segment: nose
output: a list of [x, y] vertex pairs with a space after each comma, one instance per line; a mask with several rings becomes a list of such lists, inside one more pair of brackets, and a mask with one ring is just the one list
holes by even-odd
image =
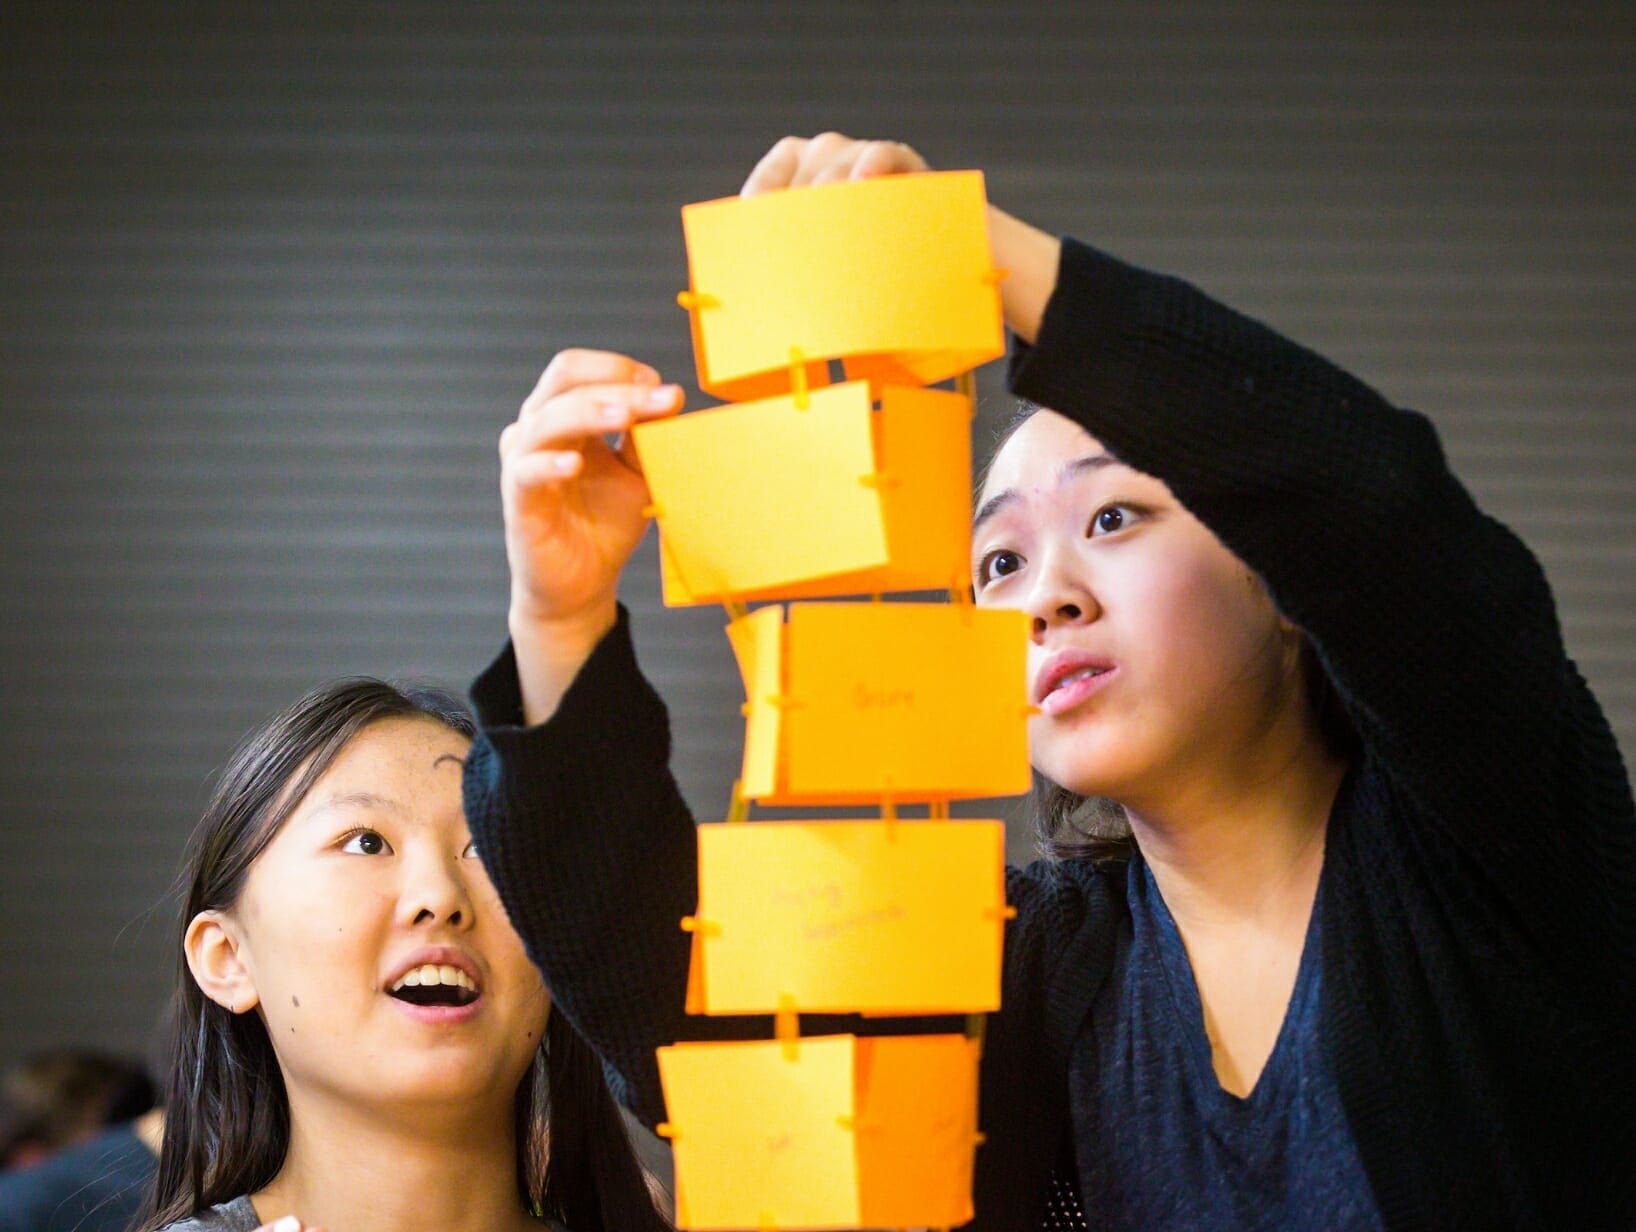
[[1054, 544], [1046, 547], [1036, 558], [1031, 585], [1024, 598], [1023, 609], [1031, 618], [1031, 635], [1038, 640], [1055, 627], [1092, 622], [1100, 616], [1102, 610], [1095, 596], [1084, 561], [1066, 545]]
[[422, 852], [404, 861], [405, 877], [400, 896], [399, 914], [403, 922], [412, 927], [440, 923], [453, 928], [469, 928], [475, 917], [473, 897], [459, 860], [439, 852]]

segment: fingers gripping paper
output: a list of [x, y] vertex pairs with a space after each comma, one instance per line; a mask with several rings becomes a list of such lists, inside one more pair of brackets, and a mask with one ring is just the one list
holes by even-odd
[[[1004, 353], [997, 284], [989, 253], [982, 175], [970, 171], [894, 177], [770, 193], [748, 199], [733, 198], [687, 206], [682, 211], [692, 281], [687, 297], [701, 388], [729, 401], [744, 401], [791, 392], [791, 361], [843, 358], [848, 377], [880, 384], [925, 385], [949, 378]], [[803, 378], [815, 387], [828, 381], [822, 365], [807, 363]]]
[[680, 1227], [728, 1229], [953, 1226], [971, 1219], [970, 1182], [976, 1132], [977, 1044], [958, 1036], [907, 1036], [870, 1039], [843, 1036], [802, 1039], [792, 1059], [779, 1041], [681, 1045], [659, 1050], [658, 1061], [670, 1120], [660, 1131], [672, 1141], [677, 1171], [677, 1221]]

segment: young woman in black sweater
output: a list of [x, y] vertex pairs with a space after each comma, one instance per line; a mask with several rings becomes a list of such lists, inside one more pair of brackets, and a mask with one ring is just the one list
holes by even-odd
[[[1564, 650], [1543, 571], [1513, 534], [1483, 514], [1446, 467], [1433, 428], [1318, 357], [1179, 281], [1142, 271], [992, 210], [990, 229], [1008, 323], [1018, 340], [1009, 382], [1032, 408], [996, 454], [978, 499], [972, 556], [977, 600], [1032, 615], [1030, 741], [1049, 839], [1065, 857], [1011, 870], [1002, 1002], [984, 1049], [975, 1226], [1139, 1228], [1629, 1228], [1636, 1220], [1636, 828], [1627, 776], [1605, 719]], [[484, 728], [466, 768], [466, 808], [507, 909], [566, 1012], [610, 1062], [627, 1102], [650, 1123], [664, 1116], [652, 1048], [675, 1039], [769, 1035], [767, 1021], [692, 1019], [682, 1013], [688, 943], [675, 924], [696, 902], [692, 821], [670, 775], [667, 716], [636, 667], [614, 584], [642, 532], [646, 491], [629, 450], [602, 437], [678, 408], [680, 392], [642, 364], [603, 352], [563, 352], [500, 442], [512, 590], [511, 645], [473, 687]], [[778, 143], [751, 175], [746, 193], [925, 168], [907, 146], [827, 135]]]

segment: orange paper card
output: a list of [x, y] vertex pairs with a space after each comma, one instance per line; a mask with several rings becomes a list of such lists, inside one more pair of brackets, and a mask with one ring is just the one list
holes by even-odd
[[[984, 187], [981, 173], [968, 171], [893, 177], [772, 192], [749, 199], [732, 198], [684, 206], [682, 217], [689, 258], [691, 290], [683, 299], [690, 309], [700, 387], [728, 401], [744, 401], [792, 391], [791, 360], [844, 359], [848, 378], [920, 386], [952, 377], [1004, 353], [1001, 307], [987, 239]], [[807, 363], [804, 380], [815, 386], [827, 381], [822, 364]]]
[[868, 384], [851, 382], [812, 392], [804, 410], [789, 396], [708, 410], [638, 426], [634, 435], [659, 522], [665, 603], [675, 606], [769, 597], [814, 597], [905, 590], [962, 589], [969, 584], [970, 402], [958, 393], [897, 387], [884, 388], [879, 411], [872, 410]]
[[976, 1140], [977, 1045], [961, 1036], [840, 1037], [801, 1038], [790, 1051], [778, 1041], [679, 1045], [657, 1052], [676, 1170], [677, 1224], [682, 1229], [850, 1228], [959, 1225], [972, 1217], [970, 1190]]
[[745, 1014], [780, 1011], [921, 1014], [984, 1012], [999, 1009], [1004, 900], [1004, 827], [1000, 821], [913, 821], [721, 822], [699, 826], [699, 905], [693, 968], [691, 1010], [711, 1014]]
[[772, 805], [821, 805], [1018, 795], [1031, 783], [1026, 744], [1026, 679], [1027, 617], [1018, 611], [977, 609], [969, 605], [882, 603], [790, 604], [787, 623], [779, 606], [763, 608], [727, 627], [746, 687], [748, 718], [741, 791], [746, 798]]

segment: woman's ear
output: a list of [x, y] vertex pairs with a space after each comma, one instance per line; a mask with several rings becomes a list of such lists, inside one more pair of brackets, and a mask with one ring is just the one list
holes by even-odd
[[184, 954], [193, 977], [203, 993], [213, 1001], [235, 1014], [249, 1012], [260, 1003], [242, 948], [243, 942], [234, 921], [219, 911], [211, 910], [195, 915], [184, 935]]

